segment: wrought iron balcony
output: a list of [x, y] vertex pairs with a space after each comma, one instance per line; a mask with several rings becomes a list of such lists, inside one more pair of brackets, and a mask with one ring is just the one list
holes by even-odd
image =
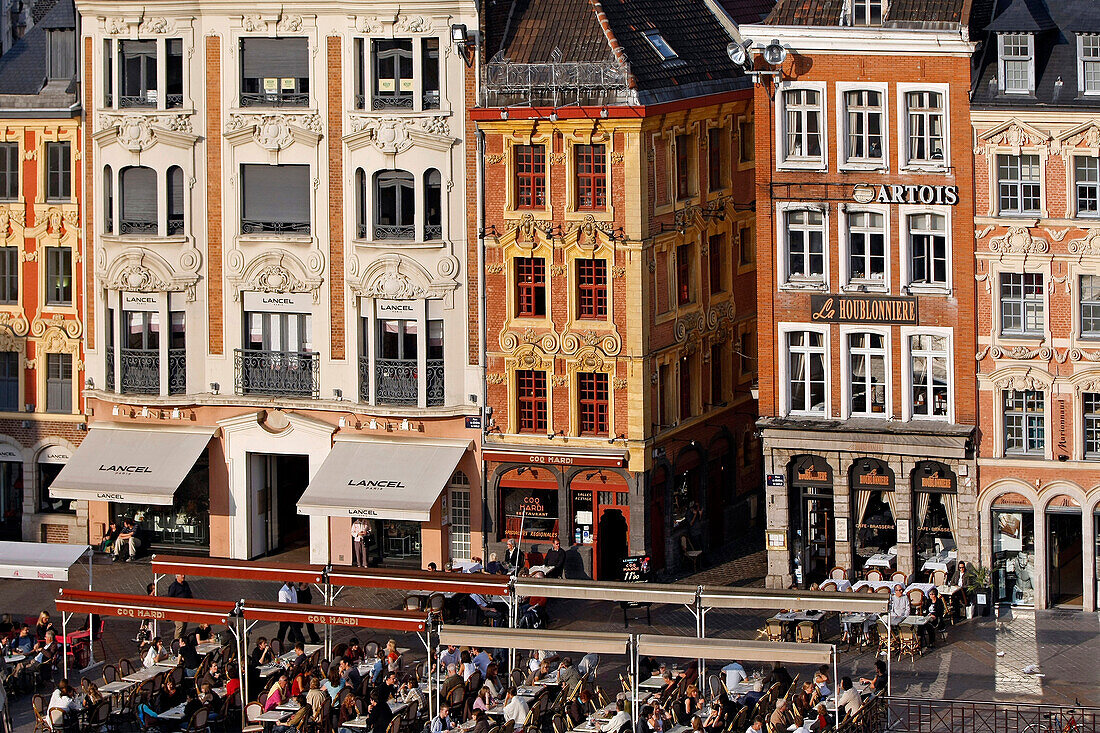
[[413, 105], [413, 95], [410, 93], [395, 95], [385, 95], [375, 94], [373, 97], [373, 109], [377, 110], [390, 109], [412, 109]]
[[309, 103], [309, 93], [300, 93], [282, 92], [273, 94], [261, 93], [248, 93], [242, 92], [240, 96], [240, 107], [307, 107]]
[[168, 394], [185, 394], [187, 390], [186, 381], [186, 350], [181, 348], [179, 349], [169, 349], [168, 354]]
[[374, 227], [374, 239], [378, 241], [389, 240], [413, 240], [415, 237], [415, 225], [384, 225], [376, 224]]
[[241, 219], [241, 230], [242, 234], [264, 233], [269, 234], [309, 234], [311, 230], [310, 221], [285, 221]]
[[[419, 401], [420, 381], [416, 359], [375, 359], [375, 367], [376, 391], [375, 400], [377, 404], [402, 405], [417, 405]], [[426, 405], [430, 407], [443, 405], [445, 393], [443, 360], [427, 360]], [[370, 365], [368, 357], [360, 357], [360, 393], [366, 398], [370, 392]]]
[[169, 215], [167, 219], [167, 235], [171, 236], [175, 235], [182, 234], [184, 230], [184, 219], [182, 215]]
[[107, 347], [105, 350], [105, 378], [107, 389], [111, 391], [115, 390], [115, 377], [114, 354], [114, 347]]
[[440, 93], [437, 91], [429, 91], [422, 94], [422, 108], [425, 110], [439, 109], [440, 103]]
[[159, 349], [130, 349], [122, 348], [120, 354], [120, 392], [135, 394], [160, 394], [160, 380]]
[[428, 359], [426, 364], [427, 372], [427, 384], [426, 405], [430, 407], [443, 405], [445, 400], [444, 361]]
[[366, 239], [369, 235], [369, 228], [367, 224], [363, 223], [359, 223], [357, 226], [357, 237], [360, 239]]
[[166, 97], [166, 108], [172, 109], [173, 108], [183, 108], [183, 94], [168, 94]]
[[123, 235], [134, 234], [152, 236], [158, 235], [158, 226], [156, 221], [128, 219], [123, 218], [120, 221], [119, 233]]
[[424, 241], [434, 241], [442, 239], [442, 226], [437, 224], [427, 224], [424, 229]]
[[237, 394], [264, 394], [269, 395], [314, 398], [319, 395], [319, 358], [311, 352], [293, 352], [235, 349], [235, 385]]
[[155, 96], [151, 98], [145, 95], [137, 96], [126, 96], [124, 95], [119, 97], [119, 108], [157, 108], [157, 100]]

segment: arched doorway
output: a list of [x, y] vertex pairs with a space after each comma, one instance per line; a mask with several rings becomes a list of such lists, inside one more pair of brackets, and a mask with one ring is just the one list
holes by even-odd
[[1032, 505], [1028, 498], [1016, 492], [1007, 492], [995, 498], [991, 511], [991, 534], [993, 542], [993, 570], [994, 598], [997, 603], [1024, 606], [1034, 606], [1034, 574], [1035, 540], [1034, 513]]
[[1052, 606], [1066, 606], [1080, 608], [1083, 603], [1083, 541], [1081, 507], [1077, 500], [1067, 495], [1060, 495], [1053, 498], [1047, 505], [1046, 513], [1047, 527], [1047, 569], [1049, 601]]
[[604, 507], [600, 513], [597, 530], [598, 540], [596, 556], [596, 579], [603, 581], [615, 581], [622, 580], [622, 564], [628, 553], [628, 523], [622, 509], [615, 507]]
[[788, 468], [790, 492], [789, 501], [788, 544], [791, 554], [792, 570], [796, 583], [802, 587], [824, 580], [835, 563], [836, 551], [833, 529], [834, 521], [833, 492], [833, 469], [823, 457], [811, 455], [803, 455], [792, 458]]
[[[891, 567], [896, 569], [898, 504], [895, 492], [895, 479], [893, 471], [885, 462], [875, 458], [865, 457], [852, 462], [849, 472], [849, 482], [856, 529], [853, 560], [856, 570], [865, 570], [869, 561], [887, 576]], [[885, 566], [880, 564], [887, 557]]]
[[914, 544], [916, 568], [923, 571], [926, 563], [936, 560], [947, 561], [950, 552], [958, 547], [955, 533], [958, 527], [957, 477], [950, 467], [940, 461], [919, 461], [911, 472], [912, 514], [916, 540]]
[[624, 477], [613, 471], [600, 468], [582, 469], [573, 475], [569, 483], [569, 516], [571, 520], [570, 532], [575, 545], [590, 545], [593, 551], [592, 572], [596, 580], [619, 580], [622, 574], [622, 559], [627, 556], [629, 544], [629, 487]]

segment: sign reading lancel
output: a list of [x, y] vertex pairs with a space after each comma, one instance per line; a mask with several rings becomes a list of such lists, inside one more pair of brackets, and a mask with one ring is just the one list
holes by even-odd
[[117, 474], [142, 473], [152, 473], [152, 469], [148, 466], [132, 465], [105, 465], [101, 464], [98, 470]]
[[959, 201], [958, 187], [954, 185], [939, 185], [859, 184], [854, 187], [853, 198], [856, 202], [865, 204], [873, 201], [879, 203], [916, 205], [914, 204], [955, 206]]
[[916, 297], [848, 295], [823, 295], [811, 295], [811, 320], [819, 322], [842, 323], [867, 323], [915, 325], [918, 320], [918, 306]]
[[371, 489], [405, 489], [406, 485], [403, 482], [394, 480], [369, 480], [363, 479], [359, 480], [353, 479], [349, 479], [347, 485]]

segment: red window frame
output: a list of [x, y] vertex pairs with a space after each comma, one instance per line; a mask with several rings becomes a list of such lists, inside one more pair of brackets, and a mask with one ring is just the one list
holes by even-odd
[[678, 135], [676, 138], [676, 151], [677, 199], [689, 198], [692, 194], [690, 184], [690, 136], [686, 135]]
[[607, 264], [605, 259], [599, 259], [581, 258], [576, 260], [577, 298], [577, 314], [579, 319], [604, 319], [607, 315]]
[[545, 146], [540, 144], [514, 145], [513, 152], [516, 208], [541, 208], [545, 206]]
[[516, 288], [516, 316], [521, 317], [542, 317], [546, 315], [546, 292], [545, 259], [540, 257], [519, 257], [514, 260]]
[[718, 234], [709, 236], [708, 252], [709, 264], [709, 284], [711, 293], [719, 293], [724, 291], [722, 272], [725, 260], [724, 255], [726, 247], [724, 234]]
[[580, 372], [577, 377], [579, 425], [581, 435], [588, 435], [607, 436], [609, 429], [608, 375], [604, 373], [592, 373]]
[[684, 305], [692, 303], [690, 282], [691, 262], [691, 244], [684, 244], [678, 246], [676, 250], [677, 294], [677, 301], [679, 305]]
[[516, 377], [517, 389], [516, 395], [517, 405], [517, 427], [519, 432], [537, 432], [544, 433], [547, 428], [547, 389], [546, 372], [534, 370], [516, 370]]
[[581, 210], [600, 210], [606, 208], [606, 148], [604, 144], [574, 145], [574, 165], [576, 189], [576, 209]]

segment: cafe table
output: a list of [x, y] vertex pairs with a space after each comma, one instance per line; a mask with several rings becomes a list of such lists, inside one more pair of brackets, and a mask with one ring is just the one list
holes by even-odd
[[128, 675], [121, 678], [125, 681], [139, 683], [137, 684], [153, 679], [156, 675], [164, 673], [166, 669], [153, 665], [155, 666], [141, 668]]
[[158, 714], [156, 718], [178, 721], [182, 721], [185, 713], [186, 703], [181, 703], [173, 707]]

